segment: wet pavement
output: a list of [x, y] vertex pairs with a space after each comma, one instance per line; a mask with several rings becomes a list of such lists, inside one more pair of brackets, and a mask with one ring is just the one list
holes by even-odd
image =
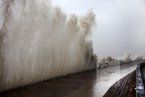
[[[107, 70], [112, 71], [110, 70], [114, 71], [110, 73], [110, 71], [106, 76], [106, 74], [100, 77], [97, 75], [95, 70], [85, 72], [74, 74], [69, 75], [64, 77], [60, 77], [46, 81], [41, 82], [27, 86], [26, 86], [19, 88], [14, 89], [0, 93], [0, 97], [102, 97], [115, 82], [124, 77], [128, 74], [135, 70], [138, 63], [131, 63], [133, 64], [128, 64], [122, 65], [118, 67], [114, 66], [113, 67], [109, 67]], [[104, 73], [103, 69], [102, 72]]]
[[[92, 71], [91, 71], [80, 73], [69, 75], [64, 77], [56, 78], [51, 80], [45, 81], [35, 84], [15, 89], [0, 93], [0, 97], [94, 97], [90, 95], [94, 94], [92, 93], [94, 85], [96, 78], [96, 71], [94, 70]], [[82, 96], [83, 95], [85, 96]]]
[[[95, 91], [94, 94], [95, 92], [95, 96], [93, 97], [103, 97], [103, 96], [114, 83], [124, 77], [128, 74], [129, 74], [135, 70], [136, 70], [137, 65], [142, 61], [138, 61], [140, 62], [135, 62], [128, 64], [124, 64], [120, 66], [120, 65], [110, 67], [103, 71], [102, 70], [102, 75], [98, 77], [97, 75], [97, 77], [95, 86], [95, 90], [94, 88]], [[105, 71], [109, 71], [109, 73], [107, 72]]]
[[126, 76], [120, 80], [118, 81], [113, 85], [111, 87], [103, 97], [136, 97], [136, 89], [135, 91], [136, 83], [136, 76], [135, 78], [136, 74], [136, 71], [135, 71], [131, 73]]

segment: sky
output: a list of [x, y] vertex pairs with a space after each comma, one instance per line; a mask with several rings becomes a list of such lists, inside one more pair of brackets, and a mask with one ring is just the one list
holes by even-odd
[[60, 6], [64, 12], [68, 14], [72, 14], [74, 13], [79, 15], [83, 15], [84, 14], [90, 9], [92, 9], [96, 15], [96, 25], [92, 31], [92, 35], [94, 51], [97, 55], [101, 57], [108, 56], [119, 57], [123, 56], [125, 52], [131, 53], [133, 55], [140, 54], [145, 55], [145, 37], [144, 39], [145, 33], [145, 1], [143, 0], [53, 0], [53, 5], [58, 6]]

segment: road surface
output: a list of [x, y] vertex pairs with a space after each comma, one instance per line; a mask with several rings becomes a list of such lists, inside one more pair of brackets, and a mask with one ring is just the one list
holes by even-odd
[[14, 89], [0, 93], [0, 97], [103, 97], [103, 96], [107, 91], [114, 83], [128, 74], [135, 70], [138, 63], [138, 62], [136, 63], [120, 65], [122, 66], [116, 66], [110, 67], [106, 69], [101, 71], [99, 77], [95, 70], [91, 71], [74, 74], [73, 74], [63, 77], [56, 78], [51, 80], [45, 81], [31, 85], [22, 87], [20, 88]]

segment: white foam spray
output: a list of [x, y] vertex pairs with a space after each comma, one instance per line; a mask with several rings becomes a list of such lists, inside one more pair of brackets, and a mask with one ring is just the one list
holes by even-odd
[[1, 0], [0, 3], [2, 5], [2, 9], [0, 10], [1, 18], [0, 25], [1, 23], [0, 30], [0, 63], [1, 61], [0, 68], [0, 91], [7, 90], [7, 89], [29, 84], [48, 79], [58, 76], [62, 76], [68, 74], [78, 72], [95, 68], [95, 59], [93, 56], [92, 42], [90, 36], [92, 27], [95, 21], [95, 15], [91, 10], [84, 16], [80, 16], [72, 15], [68, 16], [58, 7], [52, 7], [50, 0]]

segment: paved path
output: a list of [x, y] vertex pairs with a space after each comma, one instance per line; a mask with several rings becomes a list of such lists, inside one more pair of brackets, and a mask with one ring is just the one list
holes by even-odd
[[125, 77], [118, 81], [112, 86], [111, 87], [103, 97], [136, 97], [136, 89], [135, 91], [136, 83], [136, 76], [135, 78], [136, 72], [135, 71], [131, 73], [126, 76]]
[[103, 96], [114, 83], [124, 77], [128, 74], [132, 72], [136, 69], [137, 65], [141, 62], [133, 62], [135, 63], [126, 64], [119, 66], [121, 65], [117, 66], [110, 67], [106, 70], [109, 71], [113, 71], [112, 73], [108, 73], [108, 72], [105, 74], [104, 75], [105, 70], [104, 71], [102, 75], [104, 76], [99, 77], [99, 78], [97, 77], [95, 88], [94, 91], [95, 89], [95, 96], [93, 97], [103, 97]]
[[102, 97], [113, 84], [117, 81], [122, 78], [136, 69], [136, 64], [138, 63], [134, 63], [132, 64], [128, 64], [117, 67], [117, 66], [107, 68], [105, 71], [107, 70], [109, 71], [114, 71], [110, 73], [110, 72], [106, 75], [106, 74], [100, 77], [97, 76], [95, 70], [93, 71], [84, 72], [70, 75], [63, 77], [56, 78], [51, 80], [45, 81], [35, 84], [15, 89], [0, 93], [0, 97]]

